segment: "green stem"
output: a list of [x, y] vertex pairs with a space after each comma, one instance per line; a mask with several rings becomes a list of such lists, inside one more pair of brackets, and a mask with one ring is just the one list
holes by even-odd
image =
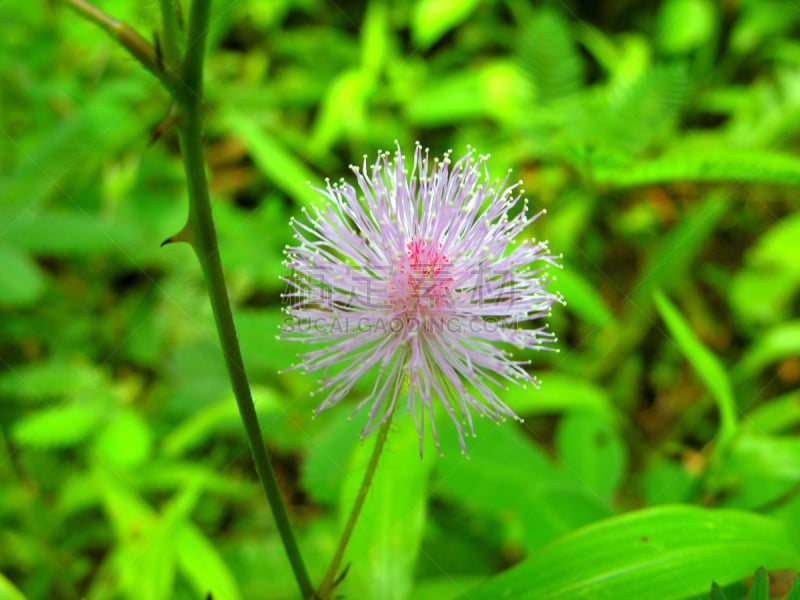
[[261, 432], [239, 346], [218, 249], [218, 243], [212, 215], [204, 162], [202, 133], [203, 117], [203, 67], [210, 10], [210, 0], [194, 0], [191, 10], [183, 77], [174, 75], [179, 59], [177, 12], [174, 0], [161, 0], [166, 65], [162, 64], [154, 47], [128, 25], [111, 17], [85, 0], [64, 0], [76, 11], [105, 30], [133, 55], [142, 65], [159, 79], [182, 109], [183, 119], [180, 125], [179, 134], [190, 201], [189, 228], [167, 241], [189, 241], [194, 248], [206, 281], [213, 313], [235, 399], [244, 425], [258, 476], [268, 500], [281, 538], [303, 598], [314, 599], [314, 591], [292, 530], [287, 511]]
[[179, 64], [180, 58], [179, 43], [178, 45], [179, 33], [177, 7], [174, 0], [160, 0], [161, 11], [162, 15], [162, 36], [164, 56], [168, 70], [176, 69]]
[[179, 100], [184, 112], [180, 127], [180, 137], [190, 201], [189, 220], [193, 235], [192, 243], [204, 274], [227, 369], [259, 478], [270, 505], [283, 543], [303, 598], [313, 598], [314, 592], [290, 524], [286, 507], [282, 498], [276, 477], [264, 444], [242, 358], [224, 278], [210, 203], [203, 153], [202, 132], [203, 103], [202, 78], [206, 34], [209, 20], [210, 0], [195, 0], [191, 6], [184, 78], [187, 91]]
[[341, 537], [335, 554], [317, 592], [318, 597], [323, 599], [328, 598], [338, 582], [336, 578], [348, 544], [365, 501], [390, 429], [392, 417], [391, 415], [380, 427], [370, 459], [355, 501]]

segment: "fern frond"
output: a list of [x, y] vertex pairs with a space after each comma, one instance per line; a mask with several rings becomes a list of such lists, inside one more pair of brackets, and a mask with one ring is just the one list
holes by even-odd
[[597, 145], [601, 147], [614, 147], [634, 155], [641, 153], [666, 136], [678, 121], [678, 117], [688, 95], [690, 83], [686, 70], [680, 66], [658, 66], [648, 71], [632, 82], [611, 90], [604, 110], [590, 117], [598, 134]]
[[520, 66], [527, 75], [535, 88], [537, 100], [544, 104], [575, 94], [582, 87], [584, 80], [584, 63], [569, 30], [566, 20], [556, 12], [545, 10], [540, 12], [532, 19], [523, 32], [518, 49], [518, 57]]
[[790, 155], [764, 151], [704, 151], [694, 150], [690, 153], [671, 153], [653, 160], [632, 165], [624, 168], [598, 169], [594, 174], [596, 182], [622, 188], [684, 181], [705, 182], [758, 182], [791, 185], [800, 185], [800, 159]]

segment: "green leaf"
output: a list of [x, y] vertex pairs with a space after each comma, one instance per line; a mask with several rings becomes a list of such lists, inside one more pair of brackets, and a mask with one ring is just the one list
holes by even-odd
[[[502, 424], [494, 428], [485, 428], [481, 435], [470, 443], [470, 457], [461, 456], [454, 442], [448, 437], [442, 440], [445, 457], [437, 466], [435, 480], [434, 493], [457, 500], [464, 505], [498, 514], [504, 510], [503, 504], [513, 501], [526, 486], [518, 477], [519, 473], [524, 473], [533, 482], [559, 481], [561, 477], [556, 467], [543, 450], [521, 434], [515, 427], [509, 424]], [[486, 485], [478, 487], [473, 486], [475, 481], [483, 481]]]
[[23, 417], [12, 426], [12, 437], [20, 444], [27, 447], [40, 449], [73, 447], [80, 444], [95, 431], [95, 426], [103, 415], [96, 407], [79, 404], [67, 404], [53, 407], [43, 408]]
[[[242, 597], [248, 600], [264, 599], [299, 600], [298, 586], [288, 562], [285, 550], [277, 533], [266, 535], [235, 535], [221, 543], [218, 532], [211, 539], [216, 545], [236, 582]], [[308, 567], [312, 583], [319, 583], [327, 566], [333, 555], [339, 529], [336, 525], [334, 515], [320, 514], [314, 519], [304, 520], [302, 526], [296, 528], [296, 533], [305, 563]], [[262, 496], [258, 488], [247, 496], [247, 503]], [[192, 596], [204, 599], [206, 595]], [[256, 523], [247, 519], [244, 523]], [[270, 518], [265, 510], [264, 517]]]
[[556, 435], [556, 447], [563, 467], [566, 473], [601, 498], [608, 501], [621, 482], [627, 462], [626, 450], [618, 435], [608, 423], [584, 413], [574, 413], [563, 418]]
[[174, 542], [175, 536], [173, 528], [163, 526], [159, 523], [144, 535], [139, 542], [129, 542], [124, 549], [127, 555], [126, 566], [127, 575], [126, 579], [128, 594], [135, 594], [155, 600], [167, 600], [174, 597], [173, 587], [175, 582], [176, 566]]
[[800, 576], [795, 578], [795, 579], [791, 589], [787, 596], [786, 600], [800, 600]]
[[754, 248], [748, 252], [747, 262], [762, 267], [778, 267], [791, 271], [796, 274], [800, 274], [800, 266], [794, 258], [794, 251], [800, 250], [800, 213], [794, 212], [781, 219], [760, 238]]
[[[736, 312], [741, 321], [756, 326], [768, 326], [788, 317], [792, 309], [792, 303], [798, 289], [798, 279], [785, 272], [771, 274], [754, 271], [744, 271], [734, 277], [730, 290], [730, 296]], [[758, 297], [758, 302], [751, 301], [754, 297]]]
[[107, 463], [120, 467], [130, 467], [142, 464], [150, 456], [152, 443], [152, 433], [147, 423], [140, 414], [131, 409], [123, 409], [104, 427], [95, 440], [95, 450]]
[[761, 565], [770, 570], [800, 567], [800, 557], [788, 538], [784, 526], [777, 520], [746, 512], [730, 510], [715, 510], [686, 506], [666, 506], [641, 510], [595, 523], [562, 538], [463, 597], [472, 600], [494, 600], [505, 598], [520, 600], [546, 600], [552, 598], [591, 598], [597, 600], [627, 598], [683, 598], [708, 591], [711, 580], [725, 585], [745, 578]]
[[795, 258], [800, 252], [800, 212], [795, 212], [782, 219], [759, 238], [754, 247], [747, 251], [744, 267], [734, 276], [730, 289], [730, 300], [738, 316], [745, 322], [756, 324], [770, 324], [785, 320], [791, 313], [792, 302], [800, 286], [800, 263]]
[[[196, 412], [189, 418], [173, 429], [164, 438], [162, 444], [162, 451], [166, 456], [173, 457], [182, 455], [196, 448], [221, 431], [240, 431], [241, 420], [234, 397], [230, 396], [203, 409]], [[257, 414], [261, 419], [273, 417], [280, 412], [280, 405], [279, 398], [272, 389], [261, 386], [252, 386], [253, 399]]]
[[542, 375], [540, 389], [512, 387], [505, 394], [504, 399], [516, 413], [525, 416], [552, 413], [563, 413], [575, 411], [587, 412], [609, 422], [617, 417], [617, 412], [605, 390], [584, 378], [554, 372]]
[[525, 26], [518, 50], [519, 63], [535, 88], [537, 99], [544, 104], [573, 95], [582, 87], [584, 76], [584, 66], [582, 58], [570, 33], [567, 21], [558, 13], [545, 9], [538, 12]]
[[722, 587], [720, 587], [715, 581], [712, 584], [710, 595], [711, 600], [727, 600], [727, 596], [724, 591]]
[[[285, 289], [286, 285], [280, 278], [288, 271], [282, 263], [282, 252], [287, 243], [293, 242], [291, 229], [288, 225], [290, 220], [289, 208], [283, 202], [265, 201], [256, 209], [245, 212], [235, 206], [225, 203], [219, 203], [214, 206], [215, 223], [223, 256], [223, 266], [229, 278], [233, 294], [246, 295], [256, 290], [265, 292]], [[263, 355], [274, 354], [266, 351], [255, 355], [263, 360]], [[270, 231], [270, 235], [265, 240], [264, 231]], [[257, 358], [246, 354], [246, 358]], [[259, 310], [261, 313], [274, 311]], [[274, 312], [279, 313], [277, 307]]]
[[9, 221], [3, 236], [5, 240], [38, 256], [73, 257], [81, 257], [113, 252], [126, 256], [136, 244], [138, 231], [129, 223], [103, 219], [83, 211], [67, 212], [39, 212], [29, 211], [19, 214], [3, 212], [0, 215], [0, 220]]
[[795, 426], [800, 423], [800, 391], [795, 391], [766, 402], [749, 413], [742, 423], [742, 430], [754, 434], [764, 434], [779, 433]]
[[146, 597], [155, 600], [166, 600], [172, 597], [175, 569], [174, 529], [171, 523], [164, 523], [153, 509], [136, 494], [105, 471], [96, 470], [95, 481], [101, 492], [104, 508], [114, 528], [117, 541], [117, 550], [114, 556], [115, 577], [130, 597]]
[[729, 468], [745, 479], [751, 479], [756, 486], [759, 481], [774, 477], [792, 481], [800, 480], [800, 438], [793, 436], [772, 436], [742, 435], [736, 442], [732, 451]]
[[616, 326], [615, 319], [596, 287], [580, 274], [576, 269], [567, 267], [554, 278], [554, 286], [567, 300], [567, 309], [590, 325], [597, 327]]
[[216, 598], [239, 598], [235, 584], [230, 585], [231, 578], [213, 546], [188, 520], [200, 496], [201, 482], [194, 482], [170, 499], [162, 513], [158, 514], [139, 496], [128, 488], [129, 482], [123, 485], [111, 474], [103, 470], [95, 470], [94, 479], [101, 491], [104, 507], [113, 526], [117, 537], [116, 576], [131, 597], [151, 598], [155, 600], [173, 598], [176, 567], [180, 567], [192, 583], [202, 580], [198, 588], [199, 596], [204, 597], [208, 591], [220, 592]]
[[[425, 460], [420, 460], [418, 435], [411, 419], [401, 410], [396, 415], [357, 525], [347, 551], [345, 563], [352, 563], [343, 588], [348, 596], [362, 598], [378, 598], [393, 600], [408, 598], [413, 584], [414, 569], [422, 538], [427, 512], [428, 475], [435, 459], [429, 453]], [[374, 443], [359, 446], [353, 456], [345, 479], [342, 497], [342, 524], [346, 520], [363, 477]]]
[[747, 183], [760, 182], [791, 185], [800, 185], [800, 159], [790, 155], [764, 151], [739, 151], [714, 149], [692, 150], [684, 149], [679, 152], [664, 155], [651, 161], [641, 162], [621, 168], [598, 168], [595, 172], [595, 180], [599, 183], [611, 185], [617, 188], [626, 188], [685, 181], [704, 182], [724, 182]]
[[654, 288], [660, 288], [666, 291], [672, 290], [686, 278], [689, 270], [703, 246], [711, 235], [728, 208], [727, 198], [720, 194], [713, 193], [708, 195], [696, 209], [682, 218], [679, 224], [665, 234], [661, 240], [657, 243], [641, 269], [642, 274], [632, 295], [632, 304], [638, 307], [649, 306]]
[[443, 576], [436, 578], [423, 579], [414, 586], [413, 600], [447, 600], [458, 597], [466, 590], [474, 588], [479, 584], [486, 580], [486, 576], [462, 575], [457, 575], [444, 574]]
[[93, 366], [79, 363], [70, 363], [58, 361], [30, 364], [0, 373], [0, 394], [9, 397], [25, 399], [45, 400], [75, 394], [83, 393], [102, 386], [104, 378], [102, 372]]
[[43, 293], [45, 288], [45, 278], [35, 261], [26, 253], [12, 246], [0, 245], [0, 302], [0, 306], [27, 306], [37, 301]]
[[526, 489], [523, 481], [518, 484], [522, 489], [513, 501], [500, 503], [500, 507], [505, 511], [512, 510], [516, 513], [521, 529], [522, 538], [519, 540], [526, 551], [531, 552], [543, 547], [564, 535], [588, 524], [608, 517], [613, 513], [606, 503], [584, 485], [565, 481], [540, 482]]
[[730, 50], [739, 56], [743, 56], [758, 51], [768, 44], [788, 34], [796, 26], [798, 19], [798, 13], [794, 5], [777, 0], [762, 0], [761, 2], [742, 4], [744, 9], [733, 25]]
[[471, 457], [446, 458], [456, 453], [456, 449], [449, 453], [445, 443], [445, 458], [437, 466], [433, 492], [447, 500], [498, 519], [509, 533], [521, 531], [522, 542], [528, 551], [536, 549], [581, 526], [610, 515], [609, 506], [584, 486], [575, 483], [561, 473], [540, 448], [509, 424], [501, 424], [494, 430], [488, 429], [470, 444]]
[[762, 566], [755, 573], [751, 586], [748, 600], [769, 600], [770, 596], [770, 583], [768, 574]]
[[431, 81], [413, 94], [408, 100], [406, 111], [407, 117], [413, 124], [427, 126], [451, 124], [455, 121], [485, 117], [503, 123], [515, 120], [523, 109], [525, 95], [520, 85], [521, 75], [513, 64], [499, 60], [494, 60], [468, 71], [446, 74]]
[[374, 85], [373, 79], [367, 71], [359, 69], [353, 69], [340, 74], [331, 83], [321, 104], [311, 137], [310, 146], [315, 156], [323, 155], [329, 151], [332, 146], [342, 138], [361, 140], [365, 136], [368, 122], [366, 106]]
[[280, 332], [285, 322], [286, 315], [275, 308], [264, 310], [243, 309], [238, 311], [235, 318], [246, 367], [255, 373], [262, 373], [269, 377], [274, 373], [285, 370], [297, 361], [297, 355], [308, 349], [303, 343], [277, 339], [276, 335]]
[[[157, 115], [142, 102], [141, 86], [146, 84], [143, 72], [129, 73], [128, 77], [109, 78], [104, 85], [88, 94], [76, 93], [72, 80], [56, 79], [50, 70], [46, 79], [24, 69], [32, 79], [26, 89], [36, 89], [41, 95], [37, 102], [29, 104], [27, 112], [37, 127], [27, 127], [32, 135], [9, 146], [15, 149], [16, 166], [7, 176], [0, 171], [0, 181], [4, 203], [29, 208], [46, 204], [53, 196], [76, 204], [77, 198], [70, 198], [75, 190], [74, 186], [85, 180], [86, 185], [96, 185], [96, 173], [102, 161], [130, 150], [133, 140], [141, 139], [143, 131], [142, 120], [148, 122]], [[71, 95], [74, 104], [55, 113], [46, 111], [39, 114], [39, 109], [55, 89]], [[121, 119], [134, 110], [140, 117], [135, 119]], [[26, 93], [23, 102], [28, 105], [30, 99]], [[0, 218], [6, 227], [13, 224]], [[65, 34], [73, 29], [64, 27]], [[27, 34], [36, 35], [31, 29]], [[9, 100], [13, 91], [9, 89]]]
[[671, 504], [681, 502], [687, 502], [693, 499], [692, 493], [697, 486], [697, 478], [690, 473], [685, 466], [679, 463], [661, 459], [648, 466], [642, 477], [642, 485], [647, 505], [656, 505]]
[[658, 33], [656, 37], [656, 42], [662, 51], [673, 54], [678, 54], [688, 52], [700, 47], [709, 40], [715, 29], [715, 9], [709, 0], [669, 0], [662, 5], [658, 15]]
[[382, 0], [376, 0], [368, 4], [361, 31], [361, 56], [362, 68], [372, 77], [378, 76], [386, 63], [389, 53], [389, 12], [387, 3]]
[[449, 0], [417, 0], [414, 7], [411, 24], [412, 35], [416, 45], [424, 50], [430, 47], [451, 29], [468, 18], [479, 5], [479, 0], [463, 0], [455, 3]]
[[197, 597], [205, 598], [209, 595], [216, 600], [240, 600], [242, 596], [236, 581], [227, 565], [215, 546], [196, 526], [188, 522], [183, 522], [177, 529], [171, 543], [175, 543], [178, 565], [181, 572], [190, 581], [197, 593]]
[[315, 431], [314, 440], [308, 445], [307, 455], [302, 465], [301, 478], [303, 486], [317, 502], [334, 505], [341, 497], [342, 483], [346, 476], [346, 467], [350, 462], [350, 457], [358, 443], [360, 431], [364, 424], [355, 419], [332, 419], [326, 428]]
[[156, 514], [148, 504], [137, 495], [117, 481], [106, 470], [96, 469], [93, 474], [95, 484], [101, 493], [103, 504], [109, 520], [114, 528], [115, 535], [120, 540], [137, 538], [138, 534], [152, 527], [156, 519]]
[[719, 445], [724, 446], [732, 440], [737, 428], [737, 410], [731, 383], [723, 366], [714, 354], [705, 347], [695, 335], [690, 326], [680, 313], [661, 291], [656, 290], [654, 294], [655, 303], [676, 344], [695, 370], [715, 400], [720, 414], [720, 436]]
[[755, 341], [753, 345], [749, 348], [736, 368], [744, 377], [756, 375], [765, 365], [784, 359], [800, 355], [800, 319], [788, 322], [781, 323], [762, 333]]
[[13, 583], [2, 573], [0, 571], [0, 600], [26, 600], [25, 595], [15, 587]]
[[248, 148], [257, 167], [275, 184], [301, 205], [309, 206], [315, 203], [319, 197], [319, 193], [315, 191], [306, 183], [317, 180], [316, 176], [275, 137], [250, 118], [242, 113], [230, 111], [225, 117], [225, 121], [233, 134], [237, 135]]
[[[689, 94], [690, 82], [687, 72], [681, 65], [663, 65], [643, 70], [636, 78], [620, 77], [609, 90], [606, 102], [595, 110], [584, 111], [582, 117], [573, 122], [572, 133], [578, 140], [602, 150], [598, 157], [607, 156], [610, 148], [629, 155], [638, 155], [658, 143], [665, 143], [678, 121], [678, 116]], [[593, 175], [597, 183], [608, 182], [603, 178], [607, 170], [600, 163]], [[629, 165], [620, 170], [626, 173], [635, 168]]]

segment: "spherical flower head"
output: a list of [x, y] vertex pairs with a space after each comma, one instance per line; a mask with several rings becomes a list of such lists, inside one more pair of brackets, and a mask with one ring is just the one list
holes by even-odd
[[473, 150], [454, 163], [449, 154], [434, 159], [418, 143], [410, 166], [398, 147], [395, 154], [381, 153], [373, 165], [352, 166], [358, 187], [343, 181], [320, 190], [325, 203], [292, 224], [298, 244], [287, 248], [285, 265], [289, 268], [284, 338], [321, 346], [304, 354], [292, 368], [323, 372], [317, 392], [326, 396], [316, 413], [333, 406], [349, 396], [357, 382], [375, 375], [371, 390], [356, 407], [354, 414], [369, 404], [369, 417], [361, 437], [368, 435], [389, 418], [400, 402], [414, 417], [422, 451], [426, 419], [430, 424], [433, 438], [441, 453], [434, 417], [434, 403], [439, 401], [454, 422], [462, 451], [466, 452], [465, 433], [475, 436], [473, 413], [496, 422], [507, 418], [520, 419], [496, 394], [510, 381], [537, 385], [523, 362], [514, 360], [507, 348], [548, 349], [555, 338], [540, 322], [561, 297], [547, 290], [549, 266], [558, 266], [546, 243], [528, 239], [521, 235], [542, 213], [530, 216], [518, 184], [489, 178], [485, 155], [476, 157]]

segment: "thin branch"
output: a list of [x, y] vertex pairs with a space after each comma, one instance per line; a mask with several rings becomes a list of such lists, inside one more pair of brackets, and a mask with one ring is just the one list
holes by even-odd
[[133, 57], [162, 82], [169, 92], [174, 96], [180, 89], [171, 73], [163, 68], [159, 61], [154, 47], [132, 27], [112, 17], [85, 0], [65, 0], [66, 4], [88, 20], [98, 25], [123, 46]]
[[392, 420], [391, 415], [380, 427], [366, 471], [344, 530], [340, 539], [336, 552], [320, 585], [317, 594], [319, 598], [325, 599], [329, 597], [341, 579], [337, 577], [340, 565], [351, 537], [370, 488], [381, 455], [384, 448]]

